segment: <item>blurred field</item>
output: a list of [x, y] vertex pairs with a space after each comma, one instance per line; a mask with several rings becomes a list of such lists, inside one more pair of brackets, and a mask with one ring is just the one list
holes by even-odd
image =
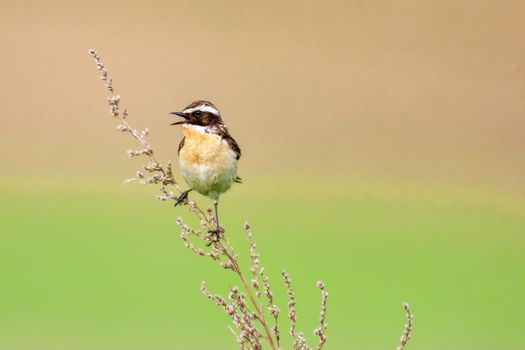
[[[287, 268], [293, 277], [298, 299], [299, 325], [310, 336], [318, 315], [319, 297], [314, 282], [322, 277], [330, 291], [329, 318], [329, 344], [332, 349], [382, 349], [395, 347], [404, 323], [401, 302], [407, 300], [412, 303], [416, 323], [412, 349], [524, 349], [525, 306], [522, 299], [525, 292], [525, 265], [523, 229], [525, 225], [525, 201], [486, 193], [435, 192], [415, 187], [395, 188], [385, 184], [313, 177], [296, 181], [287, 177], [280, 183], [271, 178], [250, 178], [224, 197], [222, 212], [232, 243], [246, 260], [247, 246], [241, 228], [245, 218], [252, 223], [263, 258], [284, 311], [284, 291], [278, 277], [281, 268]], [[231, 349], [235, 346], [220, 309], [206, 300], [199, 292], [199, 281], [206, 280], [213, 291], [222, 292], [236, 280], [212, 263], [190, 254], [179, 241], [175, 218], [185, 211], [154, 201], [153, 192], [137, 185], [119, 186], [119, 180], [42, 179], [31, 182], [3, 177], [0, 183], [0, 208], [3, 218], [0, 224], [1, 285], [0, 290], [0, 348], [5, 349]]]

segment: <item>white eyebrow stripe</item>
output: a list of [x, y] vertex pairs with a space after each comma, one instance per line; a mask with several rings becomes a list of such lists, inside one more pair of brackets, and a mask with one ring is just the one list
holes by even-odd
[[197, 110], [199, 110], [203, 112], [207, 112], [215, 115], [220, 116], [220, 112], [215, 108], [211, 106], [205, 105], [199, 105], [199, 106], [192, 108], [186, 109], [182, 112], [185, 113], [190, 114]]

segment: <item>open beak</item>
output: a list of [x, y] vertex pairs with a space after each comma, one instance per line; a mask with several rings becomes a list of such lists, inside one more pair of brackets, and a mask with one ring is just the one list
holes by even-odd
[[185, 124], [189, 123], [189, 116], [187, 114], [180, 112], [172, 112], [169, 114], [172, 114], [178, 116], [179, 116], [185, 119], [185, 120], [169, 124], [172, 125], [178, 125]]

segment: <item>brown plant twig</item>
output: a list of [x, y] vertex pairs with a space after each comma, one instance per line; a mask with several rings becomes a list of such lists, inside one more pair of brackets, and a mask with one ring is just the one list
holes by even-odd
[[278, 306], [273, 303], [273, 294], [270, 288], [269, 279], [265, 272], [265, 268], [261, 266], [260, 259], [260, 255], [256, 250], [256, 244], [253, 238], [250, 225], [247, 221], [244, 225], [244, 230], [246, 231], [250, 249], [250, 270], [253, 276], [251, 284], [255, 291], [256, 295], [259, 300], [261, 299], [260, 280], [262, 280], [263, 288], [263, 294], [266, 296], [268, 303], [267, 307], [270, 314], [274, 320], [274, 324], [271, 329], [275, 338], [277, 347], [280, 348], [280, 334], [278, 326], [278, 317], [280, 312]]
[[237, 258], [225, 247], [221, 241], [219, 241], [214, 243], [214, 245], [218, 245], [222, 249], [224, 253], [228, 258], [231, 264], [232, 270], [238, 275], [241, 280], [254, 309], [255, 307], [257, 317], [263, 327], [266, 334], [266, 338], [272, 348], [272, 349], [276, 349], [271, 333], [265, 319], [263, 310], [255, 298], [247, 281], [238, 264]]
[[[109, 94], [107, 101], [110, 108], [110, 114], [119, 121], [117, 128], [120, 131], [129, 134], [139, 142], [141, 148], [136, 150], [130, 149], [127, 152], [129, 157], [145, 156], [147, 161], [141, 168], [149, 175], [145, 175], [143, 171], [136, 171], [136, 177], [126, 180], [126, 182], [136, 180], [141, 184], [158, 184], [161, 192], [157, 197], [159, 200], [166, 201], [170, 200], [175, 201], [179, 197], [167, 189], [169, 185], [173, 186], [178, 193], [182, 193], [182, 189], [174, 178], [172, 168], [171, 161], [165, 167], [155, 158], [153, 149], [147, 138], [150, 132], [147, 128], [141, 131], [131, 126], [127, 119], [129, 115], [128, 110], [121, 107], [121, 97], [115, 91], [113, 84], [113, 78], [109, 76], [108, 72], [98, 53], [95, 49], [90, 49], [89, 53], [93, 58], [102, 80]], [[205, 214], [198, 206], [195, 201], [190, 200], [187, 204], [191, 212], [197, 216], [201, 221], [205, 218]], [[209, 225], [210, 229], [213, 225]]]
[[296, 303], [295, 294], [291, 284], [291, 279], [288, 274], [284, 269], [281, 273], [282, 278], [287, 290], [289, 300], [288, 303], [288, 317], [290, 321], [290, 334], [293, 339], [293, 348], [296, 350], [309, 350], [309, 348], [302, 332], [296, 330], [297, 315], [295, 307]]
[[[226, 241], [211, 241], [211, 249], [209, 252], [205, 252], [203, 248], [198, 248], [190, 241], [190, 237], [197, 237], [204, 241], [209, 241], [209, 236], [206, 236], [200, 231], [195, 230], [184, 223], [183, 219], [179, 217], [177, 221], [182, 230], [181, 237], [186, 247], [199, 256], [207, 256], [214, 260], [218, 260], [223, 268], [231, 270], [237, 274], [250, 301], [252, 306], [255, 310], [255, 316], [263, 328], [265, 335], [264, 337], [268, 342], [272, 349], [276, 349], [270, 330], [265, 318], [263, 310], [257, 301], [244, 274], [239, 266], [238, 259], [233, 250]], [[213, 220], [208, 219], [208, 220], [212, 222]], [[237, 328], [241, 330], [236, 324]]]
[[322, 350], [323, 347], [327, 340], [326, 330], [328, 326], [326, 323], [326, 317], [327, 305], [328, 293], [325, 289], [325, 285], [322, 281], [318, 281], [317, 286], [321, 291], [321, 309], [319, 323], [320, 321], [320, 326], [314, 330], [314, 334], [318, 336], [319, 340], [317, 350]]
[[396, 350], [404, 350], [406, 345], [411, 338], [412, 329], [413, 325], [413, 314], [412, 314], [408, 303], [403, 303], [403, 307], [406, 313], [407, 322], [405, 326], [404, 330], [400, 339], [400, 344], [397, 348]]

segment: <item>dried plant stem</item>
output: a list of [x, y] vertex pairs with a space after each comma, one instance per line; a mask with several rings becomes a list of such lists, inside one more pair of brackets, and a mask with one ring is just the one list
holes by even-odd
[[400, 344], [397, 348], [396, 350], [404, 350], [406, 345], [410, 339], [413, 325], [413, 314], [412, 314], [408, 303], [403, 303], [403, 307], [406, 313], [407, 322], [404, 329], [403, 333], [400, 339]]
[[271, 329], [275, 337], [277, 348], [280, 348], [280, 334], [278, 326], [278, 317], [280, 312], [278, 307], [273, 302], [273, 294], [270, 287], [268, 275], [267, 277], [264, 267], [261, 266], [260, 257], [256, 250], [256, 244], [253, 238], [250, 225], [246, 222], [244, 225], [244, 230], [246, 231], [250, 249], [250, 270], [253, 276], [251, 283], [256, 293], [256, 297], [260, 300], [262, 305], [260, 283], [262, 279], [263, 292], [267, 299], [268, 303], [268, 309], [274, 320], [274, 324]]
[[270, 330], [266, 322], [263, 311], [261, 307], [254, 296], [248, 283], [234, 256], [225, 248], [221, 241], [214, 243], [220, 246], [224, 253], [228, 258], [232, 265], [232, 268], [237, 274], [241, 280], [248, 296], [251, 302], [257, 313], [257, 316], [263, 327], [268, 341], [272, 349], [276, 349]]
[[328, 326], [326, 323], [326, 317], [327, 305], [328, 293], [325, 289], [324, 283], [318, 280], [317, 286], [321, 291], [321, 309], [319, 323], [320, 321], [320, 327], [314, 330], [314, 334], [319, 337], [319, 341], [318, 345], [317, 350], [322, 350], [323, 347], [327, 340], [326, 330]]
[[309, 350], [309, 348], [302, 332], [296, 330], [297, 315], [295, 307], [296, 303], [295, 294], [291, 284], [291, 279], [288, 274], [284, 269], [281, 273], [283, 280], [287, 290], [289, 300], [288, 303], [288, 315], [290, 322], [290, 334], [293, 339], [293, 346], [294, 350]]
[[[138, 141], [143, 148], [139, 150], [127, 150], [128, 156], [133, 157], [143, 155], [147, 157], [147, 163], [143, 165], [143, 169], [152, 175], [147, 178], [141, 171], [137, 171], [136, 177], [126, 181], [136, 180], [143, 184], [159, 184], [161, 194], [156, 197], [160, 200], [165, 201], [171, 200], [174, 201], [179, 197], [165, 187], [172, 185], [180, 195], [183, 191], [174, 177], [170, 161], [165, 167], [155, 158], [153, 148], [147, 140], [149, 133], [148, 129], [140, 131], [130, 125], [127, 119], [129, 114], [126, 108], [121, 108], [120, 103], [121, 98], [115, 91], [113, 85], [113, 79], [109, 75], [101, 58], [96, 50], [90, 48], [89, 53], [93, 58], [102, 80], [110, 96], [106, 99], [110, 107], [110, 112], [119, 122], [117, 129], [123, 132], [127, 132]], [[191, 212], [196, 215], [206, 228], [212, 229], [213, 225], [206, 221], [206, 216], [195, 201], [191, 200], [187, 203]]]

